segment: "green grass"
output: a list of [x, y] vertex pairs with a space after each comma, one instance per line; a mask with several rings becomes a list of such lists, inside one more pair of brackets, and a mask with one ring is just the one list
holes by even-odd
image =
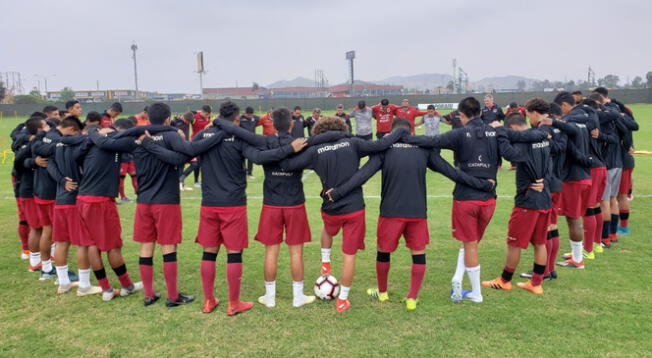
[[[642, 215], [652, 210], [652, 156], [637, 156], [637, 168], [634, 173], [636, 198], [632, 203], [632, 233], [581, 271], [560, 270], [560, 280], [545, 283], [545, 295], [539, 297], [517, 290], [510, 292], [484, 291], [485, 303], [452, 304], [448, 297], [449, 281], [454, 269], [458, 244], [450, 236], [450, 213], [452, 184], [438, 174], [428, 173], [428, 218], [432, 242], [427, 251], [428, 267], [417, 311], [407, 312], [399, 299], [406, 294], [409, 283], [410, 256], [403, 246], [393, 255], [389, 289], [391, 300], [384, 304], [371, 303], [364, 290], [375, 285], [375, 236], [379, 199], [367, 198], [367, 249], [359, 254], [357, 272], [350, 298], [353, 305], [349, 313], [337, 314], [332, 302], [320, 302], [298, 309], [291, 308], [291, 282], [287, 249], [282, 251], [277, 282], [277, 308], [269, 309], [257, 304], [251, 312], [235, 317], [226, 317], [224, 303], [211, 315], [200, 314], [202, 296], [199, 274], [200, 247], [193, 242], [197, 230], [200, 192], [183, 192], [184, 242], [179, 248], [179, 280], [182, 291], [197, 295], [196, 303], [170, 310], [160, 303], [144, 309], [141, 294], [104, 303], [97, 297], [78, 298], [73, 294], [57, 296], [52, 282], [38, 282], [36, 274], [26, 272], [26, 262], [19, 260], [19, 242], [16, 232], [17, 217], [10, 182], [11, 164], [1, 165], [0, 208], [0, 357], [55, 356], [143, 357], [158, 356], [453, 356], [525, 357], [530, 356], [649, 356], [652, 351], [652, 312], [650, 254], [647, 232], [652, 229], [652, 222]], [[500, 170], [498, 207], [480, 247], [483, 280], [500, 274], [504, 258], [506, 228], [514, 191], [513, 171]], [[263, 246], [253, 240], [261, 205], [263, 172], [256, 166], [254, 180], [248, 184], [248, 204], [250, 247], [244, 254], [243, 298], [255, 301], [264, 291], [262, 273]], [[318, 177], [312, 173], [304, 181], [313, 240], [305, 248], [306, 292], [310, 292], [319, 267], [320, 200], [315, 198], [321, 189]], [[138, 279], [138, 247], [132, 240], [134, 204], [119, 207], [123, 227], [124, 255], [133, 278]], [[642, 129], [636, 135], [637, 148], [652, 150], [652, 105], [633, 105]], [[225, 253], [218, 255], [217, 296], [226, 302]], [[9, 149], [8, 133], [22, 118], [5, 118], [0, 123], [0, 148]], [[158, 292], [165, 292], [161, 271], [161, 257], [158, 251], [155, 258], [155, 282]], [[365, 195], [380, 195], [380, 178], [378, 174], [365, 187]], [[336, 276], [340, 270], [339, 236], [335, 241], [333, 267]], [[530, 249], [524, 253], [518, 272], [531, 268], [532, 254]], [[561, 224], [562, 252], [568, 251], [566, 229]], [[112, 283], [118, 287], [114, 274], [109, 272]]]

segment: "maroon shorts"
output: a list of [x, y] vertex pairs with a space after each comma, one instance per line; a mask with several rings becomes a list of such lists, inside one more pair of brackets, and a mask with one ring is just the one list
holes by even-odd
[[461, 201], [453, 200], [451, 220], [452, 218], [452, 227], [453, 237], [462, 242], [470, 242], [479, 241], [482, 239], [484, 232], [494, 213], [496, 205], [495, 199], [491, 199], [486, 201]]
[[606, 187], [607, 181], [607, 167], [599, 167], [597, 168], [592, 168], [590, 172], [592, 177], [591, 188], [589, 199], [590, 199], [588, 207], [591, 207], [599, 203], [600, 203]]
[[539, 210], [514, 207], [509, 220], [507, 244], [511, 246], [518, 247], [525, 250], [531, 242], [534, 245], [540, 244], [545, 245], [547, 240], [548, 228], [552, 214], [552, 209]]
[[632, 176], [633, 168], [629, 168], [631, 169], [623, 169], [622, 172], [620, 184], [618, 192], [618, 194], [629, 194], [632, 188]]
[[349, 255], [355, 255], [358, 250], [363, 250], [365, 246], [364, 242], [366, 230], [365, 221], [365, 210], [363, 209], [351, 213], [339, 215], [330, 215], [322, 211], [321, 213], [324, 225], [324, 230], [331, 236], [336, 236], [341, 228], [343, 232], [342, 247], [342, 253]]
[[377, 228], [377, 247], [378, 251], [387, 252], [392, 252], [397, 249], [401, 236], [405, 236], [406, 246], [410, 249], [416, 251], [424, 250], [429, 243], [429, 234], [427, 222], [426, 218], [412, 218], [384, 217], [380, 216], [378, 221]]
[[34, 201], [38, 213], [39, 223], [41, 227], [46, 226], [52, 226], [53, 217], [54, 209], [54, 200], [45, 200], [34, 197]]
[[157, 204], [137, 203], [134, 225], [133, 238], [135, 242], [146, 243], [150, 243], [155, 242], [161, 245], [172, 245], [181, 243], [182, 239], [182, 221], [181, 208], [179, 204]]
[[248, 247], [248, 229], [247, 210], [246, 206], [226, 207], [213, 207], [201, 206], [200, 213], [200, 221], [196, 241], [198, 243], [204, 247], [217, 247], [223, 244], [227, 250], [236, 251], [241, 251]]
[[294, 206], [279, 206], [263, 205], [260, 216], [258, 230], [255, 239], [265, 245], [276, 245], [283, 242], [283, 233], [285, 229], [285, 241], [287, 245], [296, 245], [310, 242], [311, 234], [305, 207], [305, 203]]
[[135, 169], [135, 165], [134, 161], [129, 161], [131, 162], [124, 162], [120, 164], [120, 176], [125, 176], [128, 174], [133, 177], [136, 173]]
[[80, 196], [77, 197], [77, 208], [81, 221], [81, 235], [90, 238], [91, 246], [97, 246], [99, 250], [105, 252], [113, 249], [122, 247], [121, 230], [121, 226], [117, 208], [114, 198], [109, 197], [91, 196]]
[[18, 198], [18, 202], [21, 207], [24, 217], [27, 222], [29, 227], [34, 229], [38, 229], [42, 227], [38, 213], [38, 208], [37, 208], [33, 198]]
[[578, 218], [583, 217], [588, 207], [589, 207], [591, 191], [591, 179], [568, 182], [562, 182], [563, 191], [562, 200], [562, 214], [567, 217], [572, 218]]
[[54, 209], [53, 220], [52, 238], [53, 242], [67, 242], [73, 245], [82, 246], [91, 246], [93, 243], [88, 236], [82, 234], [81, 224], [79, 214], [76, 205], [55, 205]]
[[562, 214], [562, 192], [552, 192], [551, 194], [552, 204], [552, 208], [551, 219], [550, 224], [556, 225], [558, 221], [557, 222], [557, 217]]

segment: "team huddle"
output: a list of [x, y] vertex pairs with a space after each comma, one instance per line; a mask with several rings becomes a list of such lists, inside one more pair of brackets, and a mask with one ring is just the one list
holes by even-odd
[[[381, 197], [376, 239], [376, 286], [366, 292], [380, 302], [389, 300], [388, 280], [391, 258], [402, 236], [412, 257], [409, 289], [405, 296], [406, 309], [415, 310], [426, 269], [426, 249], [430, 240], [427, 218], [426, 171], [437, 171], [455, 183], [451, 217], [452, 237], [461, 242], [450, 290], [451, 301], [483, 302], [482, 287], [509, 291], [523, 249], [534, 246], [533, 269], [520, 275], [528, 280], [516, 286], [534, 294], [543, 294], [543, 281], [557, 279], [556, 266], [578, 270], [629, 232], [629, 202], [634, 164], [632, 131], [639, 130], [632, 111], [608, 95], [606, 88], [598, 88], [585, 99], [580, 93], [559, 92], [552, 103], [533, 97], [523, 107], [512, 103], [505, 114], [489, 95], [484, 98], [484, 108], [474, 96], [462, 99], [456, 110], [442, 117], [432, 105], [423, 113], [405, 101], [398, 107], [385, 100], [370, 107], [363, 101], [348, 115], [340, 105], [334, 116], [322, 116], [317, 108], [305, 119], [299, 107], [274, 109], [258, 119], [250, 106], [241, 117], [240, 108], [230, 100], [220, 104], [218, 117], [212, 121], [209, 105], [172, 120], [169, 105], [155, 102], [135, 117], [118, 119], [123, 107], [116, 102], [102, 115], [92, 111], [82, 123], [82, 109], [79, 101], [66, 102], [66, 112], [49, 105], [20, 125], [11, 133], [15, 155], [13, 178], [19, 217], [18, 231], [29, 272], [40, 272], [40, 281], [55, 279], [58, 295], [75, 288], [78, 296], [99, 294], [105, 302], [143, 290], [145, 307], [156, 303], [160, 297], [154, 287], [154, 255], [157, 245], [162, 255], [168, 308], [192, 302], [195, 297], [180, 291], [178, 283], [177, 246], [182, 240], [181, 190], [193, 190], [183, 182], [193, 171], [202, 195], [196, 242], [204, 249], [199, 267], [206, 314], [211, 312], [220, 304], [215, 294], [216, 261], [221, 245], [227, 252], [228, 316], [251, 310], [254, 304], [240, 299], [244, 249], [248, 248], [248, 229], [246, 185], [254, 163], [264, 167], [263, 203], [255, 239], [265, 246], [264, 267], [265, 294], [257, 302], [267, 307], [275, 307], [277, 263], [283, 241], [289, 248], [294, 308], [315, 302], [315, 296], [304, 294], [303, 245], [312, 239], [302, 181], [303, 170], [312, 169], [322, 183], [321, 275], [330, 276], [333, 239], [342, 231], [342, 264], [335, 310], [345, 312], [352, 306], [348, 298], [355, 274], [356, 253], [365, 248], [365, 206], [362, 185], [378, 171], [382, 174]], [[496, 177], [503, 158], [510, 162], [516, 178], [514, 205], [508, 224], [506, 262], [499, 277], [481, 282], [478, 248], [496, 207]], [[133, 238], [139, 245], [139, 283], [131, 280], [121, 249], [123, 243], [117, 203], [129, 201], [124, 193], [124, 179], [129, 173], [137, 196]], [[567, 220], [571, 251], [557, 263], [559, 246], [558, 219], [560, 215]], [[107, 277], [103, 255], [119, 280], [121, 288], [112, 287]], [[75, 245], [78, 274], [68, 269], [69, 247]], [[441, 149], [453, 151], [454, 166], [440, 156]], [[440, 121], [452, 126], [450, 131], [439, 134]], [[416, 136], [414, 128], [424, 124], [426, 135]], [[376, 140], [372, 140], [372, 120], [376, 120]], [[463, 290], [465, 272], [471, 289]], [[263, 126], [263, 135], [255, 134], [255, 126]], [[91, 285], [91, 270], [99, 286]], [[370, 157], [361, 168], [360, 160]]]

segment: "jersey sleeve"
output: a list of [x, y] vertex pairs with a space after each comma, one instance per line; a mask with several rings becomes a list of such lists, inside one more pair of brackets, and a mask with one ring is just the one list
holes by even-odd
[[462, 184], [481, 191], [491, 192], [494, 188], [493, 184], [489, 181], [484, 179], [480, 179], [467, 174], [462, 171], [451, 166], [447, 161], [442, 158], [438, 152], [434, 151], [429, 151], [428, 163], [427, 164], [429, 169], [440, 173], [454, 182]]
[[125, 137], [117, 139], [106, 136], [100, 135], [96, 128], [89, 131], [89, 137], [92, 142], [97, 146], [105, 150], [119, 152], [130, 152], [134, 150], [137, 146], [133, 137]]
[[364, 166], [359, 169], [345, 182], [341, 185], [333, 189], [331, 196], [335, 202], [345, 196], [353, 190], [361, 186], [365, 183], [379, 170], [380, 170], [383, 164], [383, 154], [377, 154], [370, 157], [370, 158]]
[[356, 145], [359, 157], [364, 157], [368, 155], [380, 152], [385, 150], [408, 134], [410, 132], [405, 128], [397, 128], [390, 133], [379, 140], [375, 141], [369, 141], [361, 139], [356, 137], [351, 139]]
[[452, 130], [442, 134], [434, 136], [407, 136], [404, 138], [404, 142], [410, 144], [429, 149], [436, 148], [441, 148], [445, 149], [454, 150], [458, 147], [459, 141], [459, 137], [461, 132], [458, 130]]
[[219, 131], [209, 137], [199, 139], [199, 136], [195, 136], [192, 142], [187, 141], [175, 133], [166, 136], [166, 141], [170, 146], [172, 150], [183, 154], [190, 157], [195, 157], [207, 151], [220, 142], [227, 136], [223, 131]]
[[243, 143], [243, 155], [254, 163], [261, 165], [270, 163], [277, 162], [285, 158], [294, 152], [294, 150], [290, 144], [285, 145], [274, 149], [262, 150], [258, 148], [252, 146], [247, 143]]
[[317, 147], [309, 147], [308, 149], [296, 155], [283, 160], [279, 164], [281, 168], [285, 171], [295, 171], [313, 167], [315, 163], [315, 156]]
[[214, 121], [214, 124], [220, 128], [228, 134], [233, 135], [242, 140], [246, 142], [251, 146], [259, 148], [267, 148], [267, 141], [266, 136], [256, 134], [225, 120], [218, 120], [220, 119]]
[[161, 145], [156, 144], [152, 139], [148, 138], [144, 138], [141, 144], [142, 148], [154, 156], [158, 159], [168, 164], [175, 166], [182, 165], [191, 159], [191, 157], [181, 153], [166, 148]]

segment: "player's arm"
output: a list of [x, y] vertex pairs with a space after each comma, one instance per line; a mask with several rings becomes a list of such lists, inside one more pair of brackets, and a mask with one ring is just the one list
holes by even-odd
[[154, 140], [149, 137], [145, 136], [141, 141], [140, 146], [158, 159], [166, 163], [174, 166], [181, 165], [189, 161], [192, 157], [166, 148], [161, 145], [156, 144]]
[[580, 129], [577, 127], [573, 125], [563, 121], [559, 120], [552, 120], [551, 124], [553, 127], [558, 129], [563, 132], [570, 137], [576, 138], [575, 137], [580, 134]]
[[204, 138], [201, 137], [201, 131], [194, 137], [192, 142], [188, 142], [176, 133], [172, 133], [165, 136], [166, 143], [169, 144], [172, 150], [190, 157], [195, 157], [207, 151], [222, 141], [227, 135], [222, 131], [215, 132], [214, 135]]
[[301, 151], [306, 145], [306, 138], [296, 138], [292, 143], [274, 149], [262, 150], [251, 146], [247, 143], [243, 143], [242, 152], [243, 150], [243, 155], [254, 163], [260, 165], [277, 162], [287, 157], [293, 153]]
[[218, 127], [228, 134], [236, 137], [246, 142], [251, 146], [259, 148], [267, 148], [267, 141], [266, 136], [256, 134], [236, 125], [228, 121], [220, 119], [217, 119], [212, 122], [217, 127]]
[[116, 139], [106, 136], [100, 134], [96, 128], [89, 129], [89, 137], [93, 144], [105, 150], [119, 152], [130, 152], [134, 150], [137, 146], [133, 137], [124, 137]]
[[147, 130], [150, 133], [156, 133], [172, 131], [176, 132], [178, 130], [174, 127], [163, 125], [147, 125], [143, 126], [138, 126], [130, 128], [115, 134], [112, 138], [117, 139], [124, 137], [133, 137], [137, 138], [144, 134]]
[[32, 142], [32, 153], [37, 156], [45, 158], [52, 156], [54, 152], [55, 145], [51, 143], [47, 143], [42, 140], [47, 136], [47, 132], [44, 131], [42, 131], [37, 134], [35, 138]]
[[[66, 180], [64, 175], [61, 172], [58, 167], [56, 160], [50, 160], [46, 169], [48, 173], [53, 180], [61, 185], [65, 184]], [[65, 149], [62, 147], [58, 147], [55, 152], [58, 151], [62, 151]]]
[[592, 158], [587, 156], [581, 152], [573, 142], [569, 141], [567, 144], [567, 153], [570, 157], [573, 160], [579, 164], [584, 167], [591, 167], [592, 163]]
[[346, 182], [331, 190], [327, 191], [330, 201], [336, 201], [342, 198], [355, 189], [363, 185], [379, 170], [380, 170], [383, 164], [383, 154], [378, 154], [370, 157], [366, 164], [355, 172]]
[[538, 130], [531, 130], [519, 131], [508, 128], [502, 127], [498, 127], [505, 131], [505, 132], [509, 141], [513, 143], [520, 142], [529, 143], [542, 141], [548, 137], [548, 134], [542, 131]]
[[308, 168], [312, 168], [315, 162], [316, 148], [318, 147], [309, 147], [308, 149], [299, 154], [280, 161], [279, 166], [285, 171], [295, 171], [304, 169]]
[[460, 134], [463, 132], [456, 130], [452, 130], [445, 133], [439, 135], [433, 136], [406, 136], [403, 141], [406, 143], [418, 146], [426, 149], [441, 148], [445, 149], [454, 150], [458, 147]]
[[358, 138], [350, 139], [356, 143], [359, 157], [364, 157], [368, 155], [373, 154], [384, 151], [390, 147], [395, 143], [400, 140], [405, 136], [409, 135], [409, 130], [403, 127], [394, 129], [391, 133], [376, 141], [368, 141]]
[[630, 131], [638, 131], [639, 127], [638, 123], [634, 120], [634, 118], [624, 113], [623, 112], [620, 116], [619, 121], [620, 119]]
[[564, 135], [560, 133], [555, 134], [550, 142], [551, 148], [551, 153], [558, 154], [566, 152], [567, 148], [567, 136]]
[[327, 131], [329, 132], [322, 133], [315, 136], [308, 137], [307, 144], [309, 146], [313, 146], [337, 141], [344, 138], [349, 138], [353, 136], [349, 133], [338, 131]]
[[495, 183], [485, 179], [480, 179], [467, 174], [462, 171], [451, 166], [447, 161], [443, 159], [437, 151], [430, 151], [427, 164], [429, 169], [440, 173], [456, 183], [459, 183], [481, 191], [491, 192], [495, 187]]
[[498, 146], [499, 152], [502, 157], [511, 162], [517, 163], [526, 161], [526, 153], [520, 150], [510, 142], [509, 136], [506, 129], [502, 127], [498, 127], [496, 130]]

